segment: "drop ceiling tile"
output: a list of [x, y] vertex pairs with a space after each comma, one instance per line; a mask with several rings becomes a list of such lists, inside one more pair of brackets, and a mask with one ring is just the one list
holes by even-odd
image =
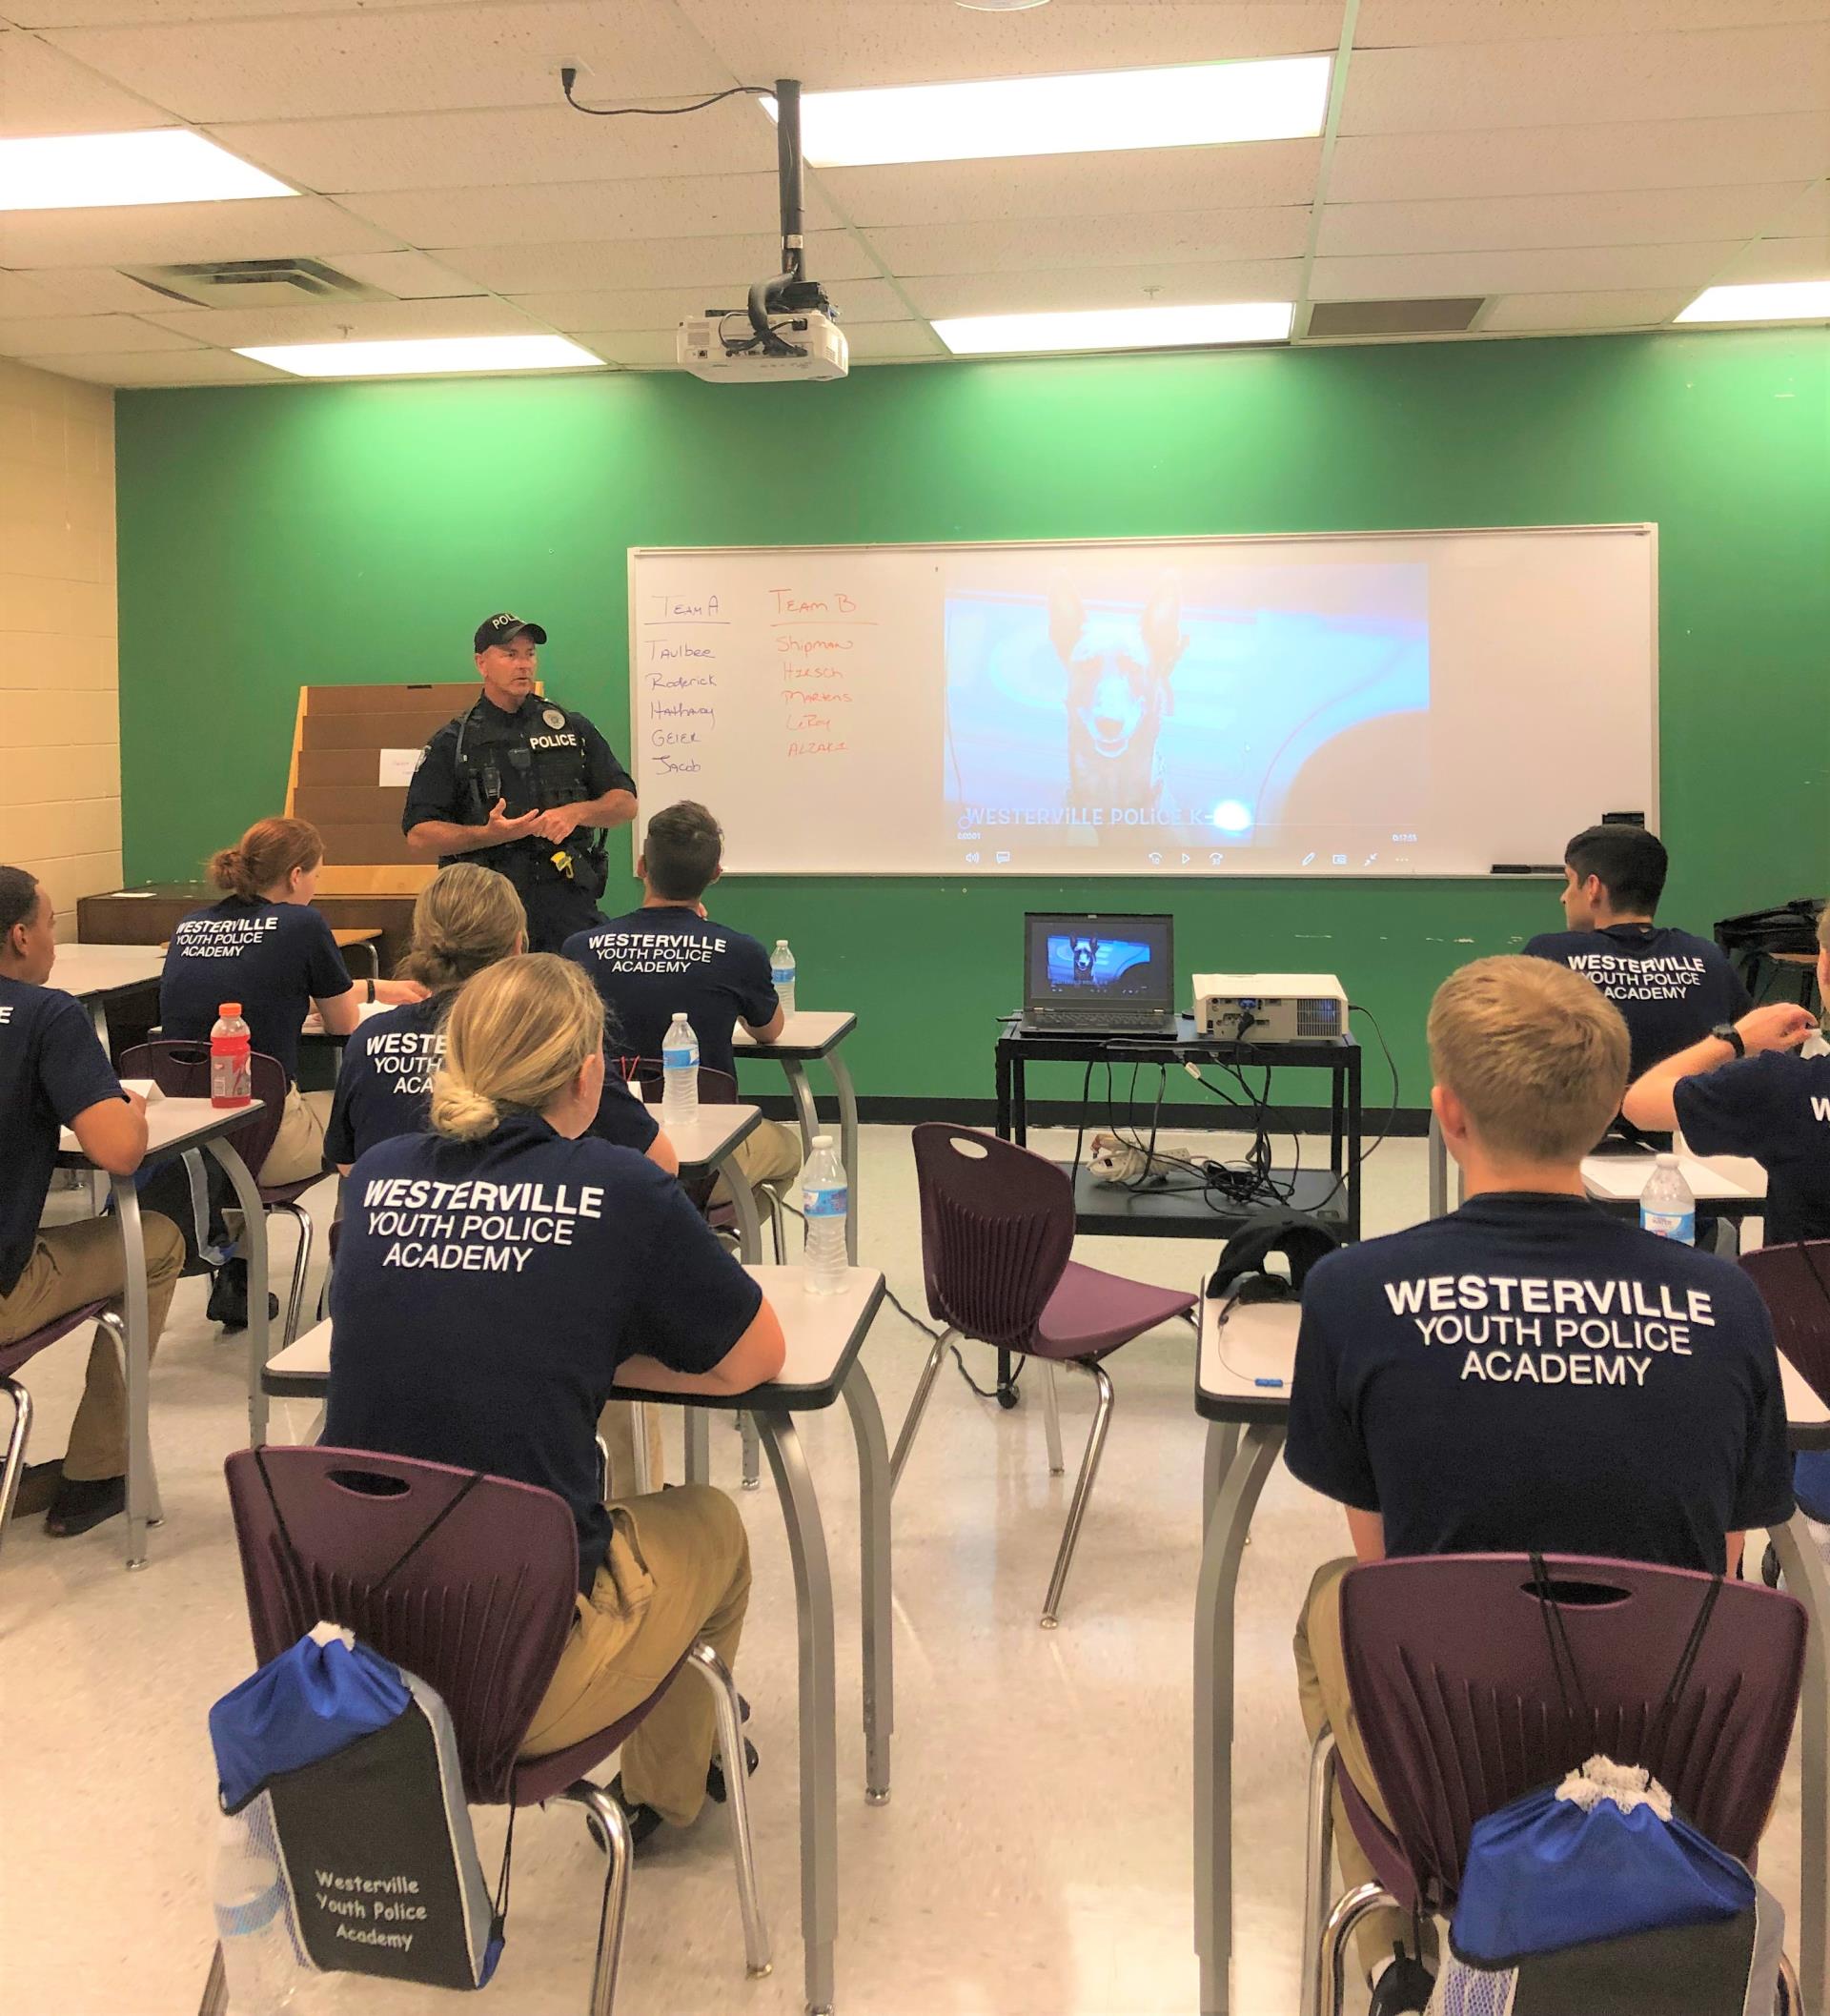
[[922, 0], [679, 0], [679, 6], [738, 78], [766, 82], [782, 75], [800, 76], [809, 89], [852, 88], [1222, 60], [1334, 51], [1340, 34], [1342, 0], [1149, 0], [1147, 5], [1077, 0], [1007, 15]]
[[148, 320], [193, 340], [228, 348], [297, 342], [539, 334], [542, 326], [519, 310], [485, 295], [465, 299], [324, 302], [261, 309], [202, 308], [149, 312]]
[[1307, 240], [1310, 214], [1306, 207], [1272, 210], [1108, 217], [1036, 219], [1006, 224], [877, 229], [866, 234], [868, 244], [894, 275], [1026, 271], [1085, 267], [1301, 258]]
[[[569, 57], [584, 66], [579, 95], [613, 103], [685, 97], [720, 90], [732, 80], [674, 9], [647, 0], [560, 0], [536, 4], [455, 6], [441, 9], [432, 21], [416, 8], [219, 22], [203, 31], [187, 19], [170, 25], [52, 30], [48, 37], [70, 56], [109, 76], [132, 80], [135, 89], [189, 121], [250, 121], [522, 106], [559, 106], [558, 65]], [[594, 122], [601, 128], [656, 121]]]
[[662, 329], [579, 333], [574, 339], [607, 362], [633, 368], [673, 367], [677, 360], [677, 329], [672, 327]]
[[1049, 273], [988, 274], [929, 277], [903, 282], [911, 306], [924, 317], [1071, 309], [1296, 299], [1302, 270], [1301, 261], [1289, 260], [1213, 265], [1155, 265], [1125, 269], [1102, 268]]
[[1823, 0], [1504, 0], [1504, 6], [1471, 4], [1471, 0], [1362, 0], [1354, 31], [1354, 48], [1624, 34], [1814, 23], [1824, 18]]
[[925, 321], [911, 320], [861, 325], [847, 331], [852, 362], [896, 361], [947, 356], [945, 346]]
[[61, 355], [30, 357], [24, 360], [46, 371], [116, 387], [222, 385], [256, 382], [298, 383], [295, 377], [228, 351], [193, 349], [175, 352]]
[[1320, 255], [1372, 255], [1497, 248], [1515, 249], [1677, 243], [1752, 236], [1799, 200], [1805, 184], [1746, 184], [1716, 190], [1652, 191], [1576, 195], [1494, 197], [1398, 203], [1329, 204], [1323, 214], [1317, 244]]
[[1320, 140], [1293, 140], [1240, 146], [1026, 157], [1007, 160], [925, 163], [821, 171], [813, 177], [853, 225], [914, 226], [1177, 211], [1259, 208], [1310, 203], [1314, 195], [1321, 151]]
[[1769, 220], [1765, 227], [1765, 234], [1773, 236], [1793, 236], [1816, 233], [1830, 235], [1830, 177], [1818, 182], [1780, 214]]
[[133, 131], [173, 124], [171, 112], [100, 76], [26, 33], [0, 31], [0, 138]]
[[1740, 283], [1830, 279], [1830, 235], [1766, 238], [1745, 249], [1709, 277], [1716, 281]]
[[[780, 270], [780, 237], [759, 234], [740, 236], [453, 248], [442, 253], [443, 262], [493, 292], [517, 295], [580, 290], [694, 288], [741, 289]], [[868, 256], [846, 234], [810, 234], [807, 244], [808, 270], [828, 284], [876, 273]]]
[[371, 226], [347, 215], [335, 205], [309, 196], [86, 210], [0, 213], [0, 265], [21, 268], [120, 266], [240, 258], [335, 255], [350, 252], [396, 249], [396, 241]]
[[[696, 236], [754, 231], [773, 225], [779, 216], [777, 178], [771, 174], [657, 176], [639, 180], [570, 182], [360, 193], [346, 198], [346, 207], [418, 247], [430, 249], [484, 244], [540, 244], [573, 240]], [[806, 227], [813, 231], [835, 228], [841, 220], [828, 203], [810, 187], [805, 211]]]
[[[744, 290], [741, 283], [653, 290], [539, 292], [513, 295], [515, 303], [535, 318], [563, 333], [580, 336], [605, 330], [640, 332], [677, 325], [681, 320], [717, 307], [741, 308]], [[907, 318], [909, 305], [888, 281], [864, 277], [834, 284], [830, 290], [848, 334], [858, 324]]]
[[419, 252], [406, 251], [339, 255], [336, 261], [337, 269], [366, 285], [374, 286], [399, 299], [438, 298], [475, 294], [476, 286]]
[[1494, 302], [1481, 320], [1478, 333], [1535, 333], [1646, 328], [1668, 322], [1694, 295], [1694, 288], [1630, 290], [1505, 295]]
[[1352, 202], [1678, 188], [1778, 181], [1822, 173], [1826, 158], [1825, 122], [1820, 114], [1805, 112], [1768, 117], [1708, 118], [1634, 123], [1508, 128], [1489, 132], [1443, 132], [1342, 136], [1331, 162], [1329, 199]]
[[1733, 241], [1682, 245], [1510, 251], [1485, 251], [1370, 257], [1317, 258], [1312, 269], [1310, 295], [1315, 300], [1447, 297], [1456, 295], [1684, 287], [1702, 283], [1740, 248]]
[[747, 100], [730, 100], [690, 117], [593, 120], [562, 106], [552, 110], [497, 110], [217, 126], [212, 132], [223, 145], [292, 183], [322, 193], [476, 187], [481, 180], [510, 176], [518, 183], [576, 182], [680, 174], [774, 173], [775, 130], [764, 114]]
[[1794, 27], [1359, 51], [1351, 61], [1340, 129], [1343, 133], [1502, 130], [1506, 128], [1788, 113], [1830, 110], [1830, 23]]
[[108, 315], [92, 316], [34, 317], [0, 321], [0, 354], [13, 356], [90, 354], [187, 349], [196, 347], [194, 339], [126, 316]]

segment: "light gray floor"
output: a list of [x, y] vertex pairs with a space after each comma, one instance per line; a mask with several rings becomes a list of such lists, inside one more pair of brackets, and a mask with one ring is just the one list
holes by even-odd
[[[1190, 1680], [1203, 1434], [1192, 1408], [1191, 1336], [1182, 1326], [1139, 1340], [1111, 1364], [1118, 1395], [1107, 1457], [1056, 1633], [1036, 1624], [1090, 1411], [1090, 1387], [1063, 1377], [1068, 1476], [1048, 1477], [1039, 1405], [1001, 1414], [945, 1372], [895, 1504], [897, 1720], [892, 1803], [864, 1807], [859, 1722], [855, 1460], [843, 1408], [802, 1424], [825, 1517], [839, 1602], [841, 2016], [1125, 2016], [1192, 2011]], [[181, 2016], [194, 2008], [213, 1937], [207, 1885], [213, 1783], [205, 1714], [252, 1664], [220, 1461], [246, 1435], [241, 1352], [203, 1323], [201, 1284], [184, 1283], [153, 1375], [153, 1434], [167, 1515], [145, 1573], [124, 1573], [117, 1524], [59, 1544], [20, 1521], [0, 1562], [0, 2005], [12, 2016]], [[766, 1476], [761, 1492], [739, 1494], [756, 1558], [755, 1592], [739, 1670], [763, 1761], [752, 1795], [776, 1973], [747, 1984], [722, 1815], [644, 1853], [632, 1884], [621, 2016], [791, 2016], [800, 2008], [794, 1604], [782, 1524]], [[1261, 1503], [1241, 1583], [1236, 1830], [1241, 1884], [1234, 2005], [1243, 2016], [1291, 2016], [1295, 2009], [1305, 1748], [1291, 1679], [1290, 1628], [1313, 1566], [1345, 1549], [1344, 1521], [1278, 1468]], [[521, 1817], [506, 1957], [479, 2006], [531, 2016], [584, 2011], [601, 1863], [576, 1808]], [[919, 1234], [906, 1131], [864, 1130], [862, 1252], [920, 1313]], [[1390, 1230], [1423, 1215], [1423, 1144], [1395, 1140], [1369, 1164], [1367, 1231]], [[1193, 1286], [1216, 1241], [1084, 1241], [1080, 1258], [1149, 1280]], [[925, 1343], [887, 1305], [865, 1350], [893, 1441]], [[32, 1366], [39, 1457], [60, 1449], [84, 1354], [72, 1339]], [[458, 2004], [348, 1979], [299, 1997], [295, 2008], [415, 2016]], [[1795, 1761], [1762, 1854], [1760, 1877], [1796, 1915], [1798, 1787]], [[736, 1492], [740, 1437], [714, 1425], [714, 1476]], [[311, 1410], [275, 1406], [274, 1439], [304, 1433]], [[500, 1816], [483, 1812], [478, 1832], [492, 1872]], [[974, 1376], [988, 1382], [989, 1354], [968, 1349]]]

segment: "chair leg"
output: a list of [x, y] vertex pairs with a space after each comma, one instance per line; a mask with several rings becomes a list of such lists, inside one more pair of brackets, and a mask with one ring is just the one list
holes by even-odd
[[1062, 1476], [1065, 1470], [1056, 1374], [1053, 1361], [1043, 1360], [1044, 1385], [1044, 1416], [1050, 1476]]
[[1329, 1955], [1332, 1994], [1329, 2016], [1343, 2016], [1346, 1992], [1346, 1965], [1349, 1940], [1361, 1919], [1379, 1907], [1396, 1906], [1397, 1900], [1380, 1884], [1368, 1881], [1346, 1893], [1335, 1904], [1328, 1918], [1322, 1940]]
[[599, 1500], [600, 1504], [607, 1503], [610, 1493], [611, 1464], [607, 1441], [603, 1436], [598, 1435], [595, 1439], [598, 1461]]
[[1112, 1410], [1113, 1393], [1108, 1375], [1097, 1362], [1068, 1361], [1080, 1364], [1095, 1381], [1098, 1395], [1093, 1423], [1074, 1492], [1041, 1620], [1043, 1630], [1057, 1629], [1060, 1601], [1101, 1457]]
[[787, 1265], [785, 1223], [782, 1197], [773, 1188], [765, 1188], [763, 1193], [769, 1208], [774, 1256], [776, 1265]]
[[957, 1334], [949, 1328], [933, 1343], [920, 1376], [891, 1458], [890, 1484], [892, 1496], [897, 1487], [932, 1391], [933, 1385], [946, 1349]]
[[1779, 2008], [1782, 2016], [1806, 2016], [1800, 1988], [1794, 1965], [1782, 1949], [1779, 1961]]
[[25, 1459], [32, 1415], [32, 1403], [27, 1388], [11, 1379], [0, 1377], [0, 1388], [12, 1399], [14, 1418], [4, 1457], [0, 1462], [0, 1545], [2, 1549], [12, 1517], [15, 1500], [26, 1465]]
[[1337, 1747], [1331, 1728], [1324, 1726], [1313, 1744], [1309, 1767], [1300, 2016], [1320, 2016], [1323, 1988], [1323, 1938], [1332, 1877], [1332, 1794]]
[[584, 1806], [600, 1834], [608, 1858], [588, 2016], [612, 2016], [626, 1914], [633, 1846], [623, 1808], [607, 1790], [582, 1779], [557, 1797]]
[[280, 1335], [275, 1349], [283, 1350], [298, 1336], [306, 1285], [315, 1236], [314, 1223], [311, 1216], [299, 1203], [275, 1207], [270, 1216], [283, 1212], [295, 1218], [298, 1226], [299, 1235]]
[[222, 1947], [218, 1941], [214, 1949], [211, 1964], [198, 2010], [198, 2016], [228, 2016], [228, 1990]]
[[712, 1690], [717, 1714], [719, 1750], [722, 1757], [745, 1945], [747, 1975], [752, 1979], [763, 1978], [773, 1970], [769, 1941], [760, 1898], [747, 1798], [747, 1773], [740, 1698], [731, 1673], [715, 1650], [702, 1639], [691, 1648], [688, 1662]]

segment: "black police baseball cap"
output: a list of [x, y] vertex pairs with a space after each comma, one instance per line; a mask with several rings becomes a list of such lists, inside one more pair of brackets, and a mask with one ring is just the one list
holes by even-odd
[[493, 645], [503, 644], [523, 634], [530, 636], [537, 644], [544, 645], [548, 635], [542, 626], [507, 612], [500, 612], [491, 617], [477, 627], [474, 642], [475, 652], [479, 653]]

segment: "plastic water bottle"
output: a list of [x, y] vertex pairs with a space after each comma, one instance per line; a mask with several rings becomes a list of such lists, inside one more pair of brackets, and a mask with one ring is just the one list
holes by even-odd
[[221, 1818], [212, 1897], [227, 1983], [231, 2016], [272, 2016], [293, 2002], [300, 1971], [287, 1922], [285, 1891], [278, 1865], [244, 1813]]
[[251, 1031], [237, 1002], [226, 1002], [219, 1005], [219, 1016], [211, 1032], [211, 1104], [216, 1108], [240, 1108], [252, 1102]]
[[1657, 1155], [1656, 1168], [1640, 1196], [1640, 1223], [1643, 1230], [1686, 1245], [1695, 1244], [1695, 1198], [1681, 1171], [1677, 1154], [1668, 1152]]
[[805, 1223], [804, 1272], [806, 1292], [816, 1294], [836, 1294], [843, 1289], [848, 1270], [846, 1225], [848, 1206], [848, 1180], [830, 1135], [815, 1135], [811, 1152], [802, 1174], [802, 1200]]
[[784, 1016], [792, 1017], [796, 1011], [795, 999], [796, 966], [794, 956], [785, 939], [777, 941], [771, 955], [771, 977], [781, 1008]]
[[663, 1069], [662, 1124], [664, 1128], [686, 1124], [695, 1118], [699, 1110], [698, 1080], [701, 1048], [684, 1011], [676, 1013], [663, 1040], [662, 1059]]

